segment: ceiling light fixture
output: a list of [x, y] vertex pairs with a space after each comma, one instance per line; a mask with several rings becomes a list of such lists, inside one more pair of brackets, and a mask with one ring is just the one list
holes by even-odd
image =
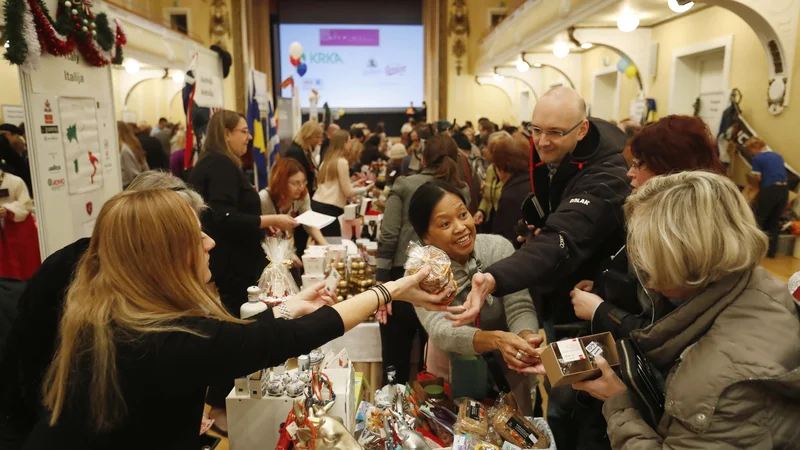
[[593, 44], [588, 42], [584, 42], [586, 43], [582, 43], [581, 46], [582, 49], [591, 49], [593, 46]]
[[621, 32], [631, 32], [635, 30], [639, 25], [640, 21], [639, 17], [630, 9], [625, 9], [620, 15], [617, 20], [617, 26]]
[[553, 55], [560, 59], [566, 58], [569, 55], [570, 51], [569, 45], [561, 40], [554, 45], [553, 50]]
[[493, 74], [493, 79], [498, 82], [502, 81], [504, 78], [504, 77], [496, 73]]
[[183, 84], [185, 79], [184, 73], [181, 71], [174, 71], [171, 76], [172, 80], [177, 84]]
[[679, 3], [678, 0], [668, 0], [668, 5], [671, 10], [676, 13], [681, 13], [685, 12], [689, 10], [694, 6], [694, 2], [690, 2], [682, 4]]
[[124, 66], [126, 71], [130, 74], [135, 74], [139, 72], [141, 68], [140, 64], [134, 59], [126, 59], [125, 62]]
[[528, 71], [530, 69], [530, 65], [525, 61], [524, 60], [520, 60], [516, 62], [516, 67], [518, 71], [523, 73]]

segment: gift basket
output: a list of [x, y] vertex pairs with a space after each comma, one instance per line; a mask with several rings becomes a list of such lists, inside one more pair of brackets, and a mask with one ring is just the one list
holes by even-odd
[[261, 291], [260, 296], [261, 301], [271, 305], [275, 305], [281, 303], [288, 297], [298, 293], [299, 289], [290, 272], [292, 264], [292, 259], [295, 250], [290, 240], [273, 237], [268, 237], [262, 244], [265, 254], [270, 263], [264, 270], [258, 282], [258, 287]]
[[451, 289], [451, 294], [441, 303], [448, 305], [454, 300], [457, 292], [458, 285], [454, 278], [451, 268], [451, 262], [447, 254], [443, 251], [433, 246], [422, 246], [415, 242], [411, 242], [407, 251], [407, 260], [404, 267], [409, 275], [414, 274], [426, 266], [430, 266], [431, 270], [430, 274], [420, 283], [420, 287], [426, 291], [432, 293], [436, 293], [440, 292], [444, 289]]

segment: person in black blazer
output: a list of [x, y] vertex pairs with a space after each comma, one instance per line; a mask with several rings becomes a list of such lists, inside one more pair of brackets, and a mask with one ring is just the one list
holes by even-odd
[[529, 140], [520, 134], [510, 137], [502, 137], [494, 144], [492, 157], [498, 179], [504, 183], [498, 203], [498, 207], [492, 222], [491, 233], [501, 235], [507, 239], [518, 249], [522, 245], [517, 239], [518, 234], [517, 227], [519, 221], [523, 219], [521, 206], [531, 191], [531, 185], [529, 169], [531, 150]]
[[388, 304], [393, 297], [413, 299], [415, 304], [443, 310], [438, 303], [448, 294], [430, 295], [418, 286], [430, 270], [387, 284], [380, 295], [378, 288], [331, 307], [325, 305], [333, 302], [321, 283], [286, 300], [285, 304], [244, 321], [231, 316], [206, 287], [211, 275], [208, 262], [215, 242], [203, 232], [194, 212], [176, 192], [165, 189], [122, 192], [106, 202], [100, 212], [89, 244], [78, 264], [65, 299], [59, 330], [59, 345], [43, 383], [46, 415], [38, 421], [23, 449], [134, 449], [152, 446], [154, 438], [158, 448], [197, 450], [200, 446], [198, 428], [203, 412], [205, 386], [279, 364], [289, 358], [305, 353], [340, 335], [367, 318], [379, 306]]
[[[265, 228], [272, 227], [287, 230], [295, 228], [299, 224], [289, 215], [262, 215], [259, 195], [242, 171], [240, 158], [247, 150], [247, 145], [252, 138], [244, 117], [233, 111], [223, 110], [214, 114], [209, 123], [201, 157], [189, 175], [189, 183], [202, 196], [209, 208], [202, 216], [203, 229], [218, 243], [211, 253], [210, 262], [215, 284], [223, 304], [233, 316], [238, 317], [241, 305], [247, 301], [247, 288], [256, 284], [268, 262], [261, 246]], [[225, 397], [230, 389], [230, 384], [209, 389], [208, 403], [212, 406], [211, 416], [216, 420], [220, 430], [226, 431], [226, 422], [224, 417]]]
[[292, 143], [285, 153], [285, 157], [296, 159], [302, 165], [306, 172], [307, 178], [307, 186], [310, 197], [313, 197], [316, 189], [316, 184], [317, 166], [314, 162], [313, 152], [317, 146], [321, 145], [323, 139], [323, 135], [321, 125], [315, 121], [308, 121], [302, 125], [301, 129], [295, 136]]

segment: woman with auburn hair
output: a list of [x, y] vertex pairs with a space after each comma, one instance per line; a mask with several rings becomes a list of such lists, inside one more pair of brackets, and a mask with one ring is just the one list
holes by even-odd
[[[289, 158], [282, 158], [274, 165], [270, 175], [268, 188], [259, 192], [262, 214], [271, 215], [277, 214], [289, 216], [293, 218], [310, 210], [310, 201], [306, 186], [306, 175], [304, 169], [296, 160]], [[295, 230], [277, 230], [269, 230], [284, 238], [294, 240], [294, 246], [298, 255], [302, 255], [305, 249], [307, 237], [300, 241]], [[303, 226], [307, 236], [311, 236], [318, 245], [327, 245], [327, 242], [319, 229]], [[298, 265], [300, 260], [296, 259]]]
[[317, 168], [313, 159], [313, 153], [316, 147], [322, 143], [323, 139], [323, 134], [322, 127], [318, 121], [306, 121], [295, 136], [292, 143], [285, 153], [285, 157], [297, 160], [302, 166], [305, 171], [307, 178], [307, 189], [310, 195], [313, 197], [316, 187]]
[[120, 161], [123, 189], [127, 187], [138, 174], [149, 170], [145, 153], [139, 141], [130, 126], [124, 122], [118, 121], [117, 126], [119, 141]]
[[720, 174], [692, 171], [652, 178], [630, 196], [625, 206], [628, 228], [628, 250], [631, 261], [647, 286], [667, 297], [676, 309], [648, 328], [631, 333], [632, 341], [654, 368], [665, 378], [665, 410], [655, 425], [645, 421], [635, 393], [628, 390], [602, 357], [596, 359], [603, 376], [595, 380], [576, 383], [572, 386], [605, 401], [603, 412], [608, 424], [607, 432], [613, 449], [667, 447], [678, 450], [702, 448], [795, 449], [800, 441], [800, 408], [800, 323], [797, 306], [785, 286], [759, 266], [767, 251], [767, 238], [758, 228], [751, 209], [733, 182]]
[[[641, 284], [628, 260], [627, 247], [623, 247], [618, 252], [603, 263], [594, 280], [582, 280], [571, 293], [576, 315], [581, 319], [591, 321], [591, 328], [594, 333], [608, 331], [618, 338], [627, 337], [631, 331], [648, 326], [673, 309], [673, 305], [657, 293], [649, 291]], [[686, 171], [708, 171], [724, 175], [725, 169], [718, 157], [717, 145], [705, 123], [698, 117], [670, 115], [644, 127], [631, 141], [633, 162], [628, 173], [632, 186], [638, 189], [654, 176]]]
[[490, 233], [501, 235], [507, 239], [518, 249], [522, 245], [516, 238], [518, 234], [517, 229], [519, 221], [523, 219], [521, 206], [531, 191], [531, 182], [529, 168], [531, 149], [530, 141], [521, 134], [516, 134], [511, 137], [501, 137], [493, 142], [492, 160], [496, 178], [501, 186], [501, 190], [491, 222]]
[[[203, 229], [217, 242], [215, 248], [210, 252], [215, 284], [223, 304], [231, 314], [238, 317], [241, 305], [247, 301], [247, 288], [256, 284], [268, 262], [261, 246], [265, 229], [272, 227], [283, 230], [290, 230], [299, 225], [291, 216], [278, 214], [270, 215], [262, 214], [259, 195], [241, 169], [241, 157], [246, 153], [251, 136], [244, 117], [233, 111], [223, 110], [214, 114], [209, 122], [202, 152], [198, 161], [189, 174], [189, 183], [202, 196], [209, 208], [202, 216]], [[227, 430], [224, 412], [225, 400], [230, 388], [221, 386], [210, 388], [208, 402], [212, 407], [209, 415], [216, 421], [215, 425], [222, 431]]]
[[366, 187], [353, 188], [350, 177], [350, 152], [352, 145], [349, 132], [342, 130], [337, 130], [331, 138], [329, 147], [322, 162], [320, 171], [317, 179], [318, 187], [311, 202], [311, 206], [314, 211], [338, 218], [334, 222], [321, 230], [323, 236], [342, 237], [342, 232], [338, 217], [344, 214], [344, 209], [348, 199], [366, 191]]
[[198, 425], [201, 419], [206, 386], [282, 363], [288, 358], [305, 353], [346, 332], [395, 297], [414, 299], [415, 304], [441, 309], [437, 303], [447, 294], [431, 295], [420, 289], [418, 283], [429, 273], [427, 269], [386, 286], [386, 293], [366, 292], [330, 308], [331, 298], [323, 295], [323, 283], [294, 296], [283, 305], [244, 321], [233, 317], [208, 289], [210, 252], [215, 242], [203, 233], [197, 217], [184, 199], [171, 190], [155, 190], [122, 192], [105, 203], [100, 211], [89, 246], [78, 264], [73, 281], [67, 293], [59, 331], [59, 345], [44, 382], [44, 403], [51, 416], [38, 421], [25, 448], [82, 448], [95, 449], [148, 447], [155, 435], [159, 448], [200, 448]]

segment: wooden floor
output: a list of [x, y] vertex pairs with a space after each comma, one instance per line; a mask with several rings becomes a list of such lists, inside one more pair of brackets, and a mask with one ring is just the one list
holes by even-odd
[[[800, 259], [795, 258], [788, 256], [785, 256], [772, 259], [765, 258], [761, 264], [765, 268], [777, 278], [785, 282], [795, 273], [800, 271]], [[229, 450], [229, 444], [228, 439], [223, 437], [222, 440], [215, 450]], [[543, 397], [544, 403], [543, 407], [546, 410], [547, 395], [544, 391], [543, 383], [540, 383], [540, 392]], [[208, 434], [217, 436], [212, 430]], [[543, 336], [543, 329], [539, 331]]]
[[782, 256], [773, 259], [765, 258], [762, 262], [762, 266], [770, 272], [777, 278], [783, 281], [787, 281], [793, 274], [800, 271], [800, 259], [794, 258], [790, 256]]

